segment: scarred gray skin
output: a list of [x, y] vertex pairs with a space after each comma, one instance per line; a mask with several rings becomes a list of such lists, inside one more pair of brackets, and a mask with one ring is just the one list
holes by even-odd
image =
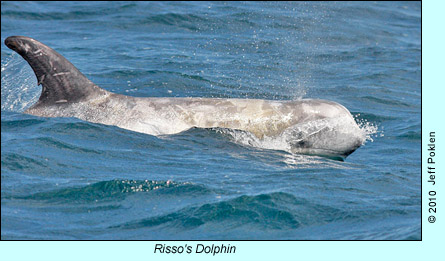
[[[358, 148], [363, 143], [364, 138], [349, 111], [341, 105], [331, 101], [310, 99], [279, 101], [273, 101], [257, 99], [180, 98], [140, 98], [111, 93], [99, 87], [86, 78], [77, 68], [61, 55], [49, 47], [31, 38], [22, 36], [12, 36], [5, 39], [5, 44], [24, 58], [32, 68], [43, 90], [38, 102], [24, 112], [29, 114], [46, 117], [72, 117], [91, 122], [117, 126], [123, 128], [153, 135], [174, 134], [193, 127], [206, 128], [214, 127], [235, 129], [250, 132], [260, 139], [285, 135], [294, 137], [287, 140], [292, 146], [292, 151], [298, 153], [345, 157]], [[337, 124], [337, 127], [317, 129], [311, 133], [313, 126], [324, 121]], [[303, 129], [308, 133], [302, 134]], [[331, 139], [328, 143], [325, 139]]]

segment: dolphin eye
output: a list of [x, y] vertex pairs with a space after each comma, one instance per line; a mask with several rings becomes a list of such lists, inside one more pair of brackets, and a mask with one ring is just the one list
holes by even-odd
[[297, 143], [299, 147], [305, 148], [308, 147], [308, 143], [306, 141], [302, 140], [299, 140], [301, 141], [297, 141], [299, 142]]

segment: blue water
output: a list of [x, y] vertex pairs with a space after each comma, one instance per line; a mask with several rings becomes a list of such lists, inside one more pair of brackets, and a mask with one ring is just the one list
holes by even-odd
[[[420, 154], [421, 130], [421, 43], [420, 38], [421, 2], [230, 2], [226, 3], [186, 2], [1, 2], [1, 239], [342, 239], [361, 239], [418, 240], [421, 236]], [[368, 136], [366, 143], [344, 161], [249, 146], [218, 130], [196, 128], [177, 134], [158, 137], [71, 118], [44, 118], [27, 115], [22, 112], [38, 99], [41, 90], [30, 67], [22, 58], [4, 45], [5, 38], [12, 35], [26, 35], [47, 44], [71, 61], [91, 80], [103, 88], [113, 92], [140, 97], [204, 97], [277, 99], [321, 98], [339, 102], [349, 109]]]

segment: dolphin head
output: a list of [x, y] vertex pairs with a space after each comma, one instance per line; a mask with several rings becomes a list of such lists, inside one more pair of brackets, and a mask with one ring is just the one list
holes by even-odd
[[348, 110], [343, 106], [335, 102], [319, 100], [308, 100], [303, 103], [302, 110], [306, 119], [287, 129], [284, 134], [288, 142], [291, 146], [293, 152], [298, 153], [323, 156], [338, 158], [345, 158], [352, 153], [364, 143], [366, 136], [364, 132], [358, 125]]

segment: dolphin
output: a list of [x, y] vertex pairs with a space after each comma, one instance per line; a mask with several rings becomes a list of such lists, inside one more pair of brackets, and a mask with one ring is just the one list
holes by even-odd
[[332, 101], [316, 99], [282, 100], [203, 98], [152, 98], [127, 96], [106, 91], [92, 82], [71, 63], [59, 53], [37, 40], [23, 36], [10, 36], [5, 41], [6, 46], [21, 55], [29, 64], [37, 77], [38, 85], [42, 85], [42, 91], [38, 101], [24, 112], [28, 114], [44, 117], [72, 117], [90, 122], [117, 126], [125, 129], [157, 136], [178, 133], [194, 127], [201, 128], [220, 128], [247, 132], [259, 141], [275, 139], [286, 143], [291, 153], [305, 154], [345, 158], [363, 144], [365, 136], [350, 113], [344, 106]]

